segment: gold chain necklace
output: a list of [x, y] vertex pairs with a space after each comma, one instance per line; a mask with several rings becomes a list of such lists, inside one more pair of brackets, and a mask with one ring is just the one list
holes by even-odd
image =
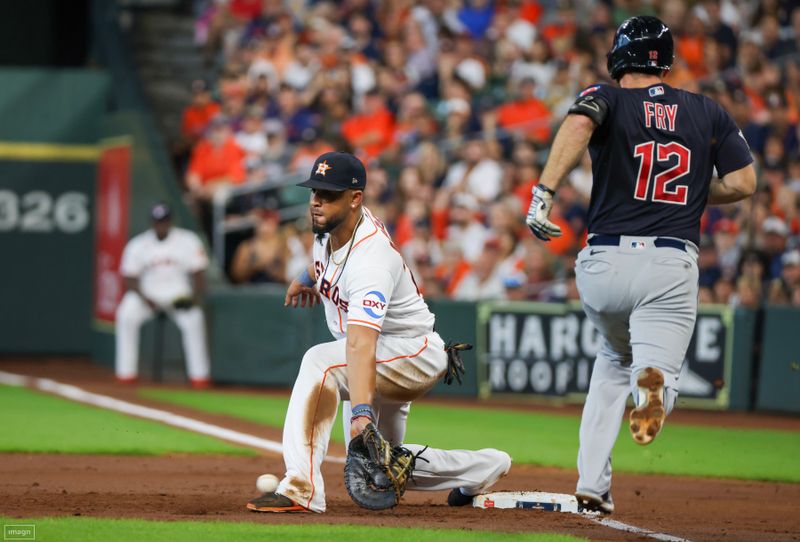
[[352, 248], [357, 231], [363, 219], [363, 213], [357, 223], [354, 229], [348, 244], [348, 249], [344, 257], [341, 261], [337, 262], [333, 256], [334, 252], [332, 248], [331, 239], [329, 235], [328, 242], [329, 259], [338, 267], [346, 262], [352, 249]]

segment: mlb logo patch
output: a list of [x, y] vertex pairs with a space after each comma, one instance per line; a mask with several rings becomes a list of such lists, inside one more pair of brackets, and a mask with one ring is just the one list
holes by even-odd
[[579, 95], [579, 97], [582, 97], [588, 94], [596, 91], [600, 89], [600, 85], [596, 85], [588, 88], [582, 91]]
[[664, 90], [662, 86], [654, 86], [656, 87], [651, 87], [649, 90], [649, 95], [652, 97], [660, 96], [664, 94]]
[[641, 241], [632, 241], [631, 244], [631, 248], [636, 249], [642, 249], [646, 248], [646, 243]]

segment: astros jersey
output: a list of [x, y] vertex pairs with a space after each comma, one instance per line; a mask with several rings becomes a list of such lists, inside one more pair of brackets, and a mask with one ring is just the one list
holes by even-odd
[[719, 177], [748, 165], [753, 161], [748, 145], [730, 115], [711, 99], [660, 83], [646, 88], [626, 89], [603, 85], [592, 86], [582, 92], [569, 112], [588, 116], [598, 123], [589, 144], [593, 173], [593, 185], [589, 210], [589, 232], [597, 234], [677, 237], [698, 243], [700, 219], [708, 198], [710, 178], [715, 167]]
[[165, 239], [159, 241], [154, 231], [150, 229], [132, 238], [124, 249], [119, 273], [127, 277], [135, 277], [139, 279], [141, 292], [148, 298], [161, 305], [168, 305], [177, 298], [191, 294], [192, 290], [189, 278], [189, 274], [205, 269], [209, 262], [204, 248], [198, 236], [189, 230], [173, 227]]
[[314, 241], [313, 254], [317, 286], [322, 298], [328, 326], [335, 339], [345, 338], [348, 325], [365, 326], [386, 335], [404, 337], [418, 337], [429, 333], [433, 330], [434, 316], [429, 310], [399, 252], [393, 247], [391, 239], [382, 223], [364, 207], [362, 221], [358, 227], [348, 256], [348, 245], [344, 245], [332, 254], [328, 253], [328, 234], [320, 236]]

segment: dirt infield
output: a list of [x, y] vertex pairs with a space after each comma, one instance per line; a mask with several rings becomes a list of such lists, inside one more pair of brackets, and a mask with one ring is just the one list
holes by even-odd
[[[279, 456], [246, 457], [183, 455], [151, 457], [64, 455], [45, 454], [3, 454], [0, 467], [0, 516], [25, 517], [72, 515], [170, 520], [208, 520], [265, 523], [340, 523], [511, 531], [551, 531], [583, 536], [593, 540], [652, 540], [639, 535], [613, 530], [575, 515], [530, 511], [450, 508], [445, 505], [446, 493], [409, 492], [400, 507], [384, 512], [368, 512], [357, 507], [347, 498], [341, 479], [341, 464], [326, 464], [323, 470], [328, 484], [328, 510], [326, 514], [277, 515], [248, 512], [243, 505], [256, 494], [254, 483], [257, 474], [269, 472], [281, 475], [284, 464]], [[800, 484], [789, 484], [680, 477], [615, 474], [614, 496], [618, 511], [612, 518], [642, 528], [699, 541], [723, 541], [800, 540], [800, 522], [797, 518], [796, 503], [800, 502]], [[0, 370], [51, 378], [100, 393], [151, 406], [166, 406], [138, 399], [133, 389], [109, 383], [109, 372], [84, 362], [65, 363], [61, 361], [14, 362], [0, 361]], [[570, 493], [574, 488], [576, 474], [572, 471], [514, 465], [509, 475], [499, 483], [497, 490], [537, 490]], [[229, 417], [212, 415], [169, 405], [168, 410], [255, 435], [280, 440], [279, 431]], [[796, 429], [797, 419], [765, 416], [771, 421], [760, 425]], [[748, 426], [760, 417], [740, 416], [743, 421], [731, 425]], [[331, 454], [344, 455], [341, 446], [331, 446]], [[721, 417], [726, 426], [730, 414]]]

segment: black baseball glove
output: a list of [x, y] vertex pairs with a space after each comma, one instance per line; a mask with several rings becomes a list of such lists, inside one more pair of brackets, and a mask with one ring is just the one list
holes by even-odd
[[172, 304], [174, 309], [179, 310], [187, 310], [191, 308], [195, 305], [195, 301], [193, 297], [189, 296], [185, 296], [174, 299]]
[[448, 366], [443, 379], [447, 385], [451, 385], [455, 379], [460, 384], [462, 384], [462, 377], [465, 373], [465, 368], [459, 352], [463, 350], [470, 350], [474, 347], [471, 344], [449, 341], [445, 347], [447, 355]]
[[412, 475], [417, 457], [409, 450], [401, 446], [393, 446], [383, 438], [373, 422], [366, 426], [363, 432], [350, 441], [344, 471], [345, 485], [348, 493], [354, 502], [360, 506], [372, 510], [390, 509], [398, 504], [405, 491], [408, 481]]

